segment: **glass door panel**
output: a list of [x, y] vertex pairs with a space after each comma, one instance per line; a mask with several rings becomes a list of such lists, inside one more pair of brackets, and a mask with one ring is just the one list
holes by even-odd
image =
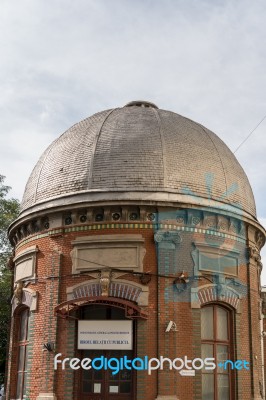
[[[133, 374], [131, 370], [123, 369], [114, 374], [115, 371], [110, 369], [104, 370], [106, 369], [96, 370], [91, 369], [89, 370], [82, 370], [81, 375], [81, 400], [107, 400], [111, 399], [116, 400], [131, 400], [133, 397], [133, 382], [132, 384]], [[92, 359], [100, 357], [106, 357], [107, 359], [114, 358], [120, 359], [125, 356], [129, 359], [133, 359], [133, 351], [91, 351], [87, 350], [82, 352], [81, 358], [88, 358]]]

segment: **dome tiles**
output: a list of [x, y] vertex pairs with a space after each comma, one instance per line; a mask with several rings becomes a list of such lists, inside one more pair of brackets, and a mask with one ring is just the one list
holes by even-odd
[[237, 214], [246, 213], [249, 217], [257, 219], [254, 198], [247, 176], [232, 152], [218, 136], [200, 124], [173, 112], [159, 109], [153, 103], [138, 101], [129, 103], [124, 107], [99, 112], [71, 127], [50, 145], [38, 161], [27, 183], [21, 206], [21, 216], [37, 211], [72, 204], [109, 201], [153, 202], [169, 204], [187, 203], [198, 206], [208, 206], [233, 210]]

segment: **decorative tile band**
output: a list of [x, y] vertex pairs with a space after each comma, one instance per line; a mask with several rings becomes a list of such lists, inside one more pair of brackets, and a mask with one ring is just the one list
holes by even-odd
[[101, 224], [98, 224], [75, 226], [67, 228], [63, 228], [52, 230], [42, 234], [33, 235], [22, 241], [16, 246], [16, 250], [28, 243], [32, 242], [32, 241], [51, 236], [61, 234], [75, 232], [81, 232], [94, 230], [117, 229], [151, 229], [155, 231], [159, 229], [172, 230], [195, 233], [206, 234], [229, 239], [235, 240], [238, 242], [245, 244], [246, 240], [242, 237], [225, 233], [210, 229], [206, 229], [193, 227], [181, 226], [177, 226], [173, 224], [142, 223], [105, 223]]

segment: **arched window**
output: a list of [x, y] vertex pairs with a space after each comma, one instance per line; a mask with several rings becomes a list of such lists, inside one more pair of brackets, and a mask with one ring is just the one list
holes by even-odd
[[[215, 359], [217, 364], [222, 363], [226, 360], [234, 360], [232, 341], [232, 316], [230, 310], [227, 309], [219, 305], [214, 304], [203, 307], [201, 311], [201, 324], [202, 356], [203, 359], [210, 357]], [[222, 366], [218, 366], [213, 370], [202, 370], [202, 398], [205, 400], [233, 400], [233, 382], [232, 375], [233, 373], [228, 365], [225, 370]]]
[[23, 397], [26, 393], [26, 386], [27, 364], [28, 342], [28, 331], [29, 309], [24, 307], [18, 315], [19, 330], [18, 335], [18, 351], [17, 374], [17, 380], [16, 399], [23, 399]]

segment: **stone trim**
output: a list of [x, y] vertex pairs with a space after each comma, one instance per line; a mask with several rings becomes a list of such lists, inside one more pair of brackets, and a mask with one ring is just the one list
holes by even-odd
[[[199, 276], [205, 272], [215, 274], [238, 276], [239, 270], [239, 259], [240, 251], [233, 247], [228, 245], [226, 246], [218, 244], [217, 245], [213, 244], [213, 245], [205, 243], [199, 242], [193, 242], [194, 248], [191, 252], [192, 257], [194, 264], [194, 274]], [[231, 259], [237, 261], [235, 266], [236, 272], [234, 273], [226, 269], [227, 267], [222, 265], [221, 262], [225, 256]], [[206, 266], [202, 265], [201, 256], [207, 256], [210, 260], [214, 260], [220, 262], [217, 264], [218, 268], [211, 269]]]
[[82, 225], [77, 225], [67, 228], [60, 228], [51, 230], [47, 232], [34, 235], [32, 235], [22, 240], [16, 245], [16, 251], [26, 244], [31, 242], [45, 237], [49, 237], [53, 235], [61, 235], [65, 233], [76, 232], [84, 232], [93, 230], [119, 229], [151, 229], [155, 232], [157, 229], [174, 230], [185, 232], [190, 232], [206, 234], [223, 238], [230, 239], [240, 243], [246, 244], [246, 239], [239, 236], [229, 234], [222, 232], [217, 231], [213, 229], [207, 229], [194, 227], [180, 226], [174, 224], [166, 224], [156, 223], [151, 222], [147, 223], [97, 223]]
[[38, 246], [35, 245], [31, 246], [22, 251], [15, 256], [17, 257], [14, 257], [13, 261], [15, 262], [20, 259], [20, 258], [28, 255], [29, 254], [33, 255], [31, 254], [38, 252]]
[[13, 316], [14, 312], [18, 306], [24, 305], [28, 307], [29, 307], [30, 311], [36, 311], [37, 309], [38, 292], [31, 290], [33, 289], [23, 288], [22, 291], [22, 299], [21, 303], [18, 303], [16, 300], [15, 296], [13, 296], [11, 301], [12, 307], [12, 314]]
[[145, 239], [139, 234], [131, 234], [127, 235], [116, 234], [112, 235], [102, 235], [77, 237], [72, 243], [75, 248], [71, 251], [72, 265], [72, 273], [75, 274], [85, 271], [110, 268], [142, 272], [143, 270], [143, 261], [146, 251], [144, 245]]
[[[241, 313], [241, 300], [242, 296], [233, 289], [223, 284], [214, 285], [210, 283], [209, 285], [205, 285], [198, 288], [191, 288], [191, 308], [200, 308], [204, 305], [211, 302], [222, 302], [227, 304], [234, 308], [238, 312], [236, 313]], [[218, 291], [218, 285], [220, 286]]]
[[31, 278], [35, 277], [36, 257], [36, 255], [38, 251], [38, 247], [35, 245], [29, 247], [17, 254], [13, 261], [15, 263], [14, 272], [14, 283], [17, 283], [19, 281], [25, 281], [28, 279], [26, 278]]
[[[75, 332], [76, 334], [75, 320], [71, 319], [69, 319], [65, 325], [67, 338], [66, 339], [66, 351], [67, 357], [74, 358], [75, 356], [75, 351], [76, 339]], [[64, 392], [64, 400], [73, 400], [74, 394], [74, 382], [75, 370], [71, 369], [68, 363], [66, 366], [65, 371], [63, 376]]]
[[[141, 306], [147, 306], [148, 302], [149, 288], [145, 286], [129, 281], [120, 279], [110, 282], [110, 291], [109, 296], [111, 297], [122, 298], [129, 301], [135, 302]], [[83, 297], [97, 297], [102, 295], [101, 291], [101, 287], [99, 279], [93, 279], [80, 284], [76, 285], [67, 289], [67, 300], [77, 299]]]
[[40, 393], [36, 400], [56, 400], [57, 398], [55, 394], [53, 393]]
[[25, 384], [26, 390], [26, 395], [25, 400], [30, 400], [31, 398], [32, 379], [34, 359], [34, 355], [33, 350], [34, 346], [35, 334], [35, 320], [34, 322], [35, 317], [34, 313], [30, 313], [29, 317], [28, 334], [28, 340], [29, 342], [27, 346], [28, 350], [28, 370]]

